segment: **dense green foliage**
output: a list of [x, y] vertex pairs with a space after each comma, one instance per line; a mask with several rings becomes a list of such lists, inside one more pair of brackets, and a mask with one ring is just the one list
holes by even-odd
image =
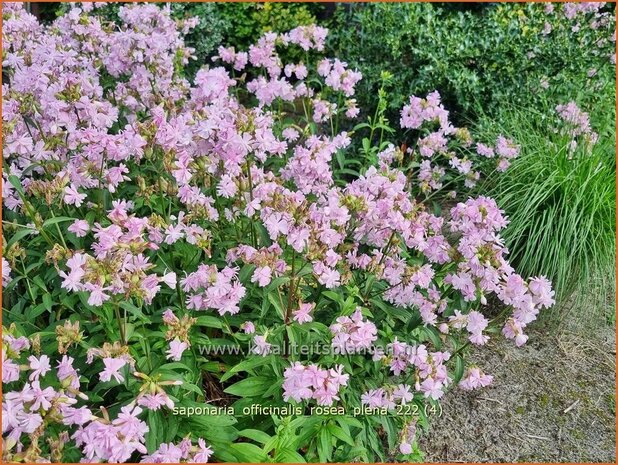
[[[585, 85], [588, 71], [596, 69], [598, 81], [613, 80], [614, 70], [606, 55], [613, 49], [613, 43], [606, 44], [604, 53], [595, 44], [600, 39], [607, 40], [607, 29], [591, 29], [583, 20], [577, 33], [572, 28], [580, 23], [575, 19], [569, 20], [557, 11], [548, 15], [543, 4], [491, 4], [465, 9], [439, 4], [419, 3], [378, 3], [374, 4], [354, 4], [340, 8], [331, 24], [333, 51], [339, 56], [344, 56], [352, 66], [356, 66], [366, 75], [377, 75], [385, 69], [397, 76], [390, 90], [392, 110], [398, 110], [409, 95], [420, 95], [438, 88], [448, 108], [458, 111], [460, 117], [474, 117], [478, 109], [494, 114], [505, 101], [532, 107], [546, 97], [540, 82], [548, 80], [550, 93], [560, 95], [586, 92], [588, 97], [599, 95], [599, 87]], [[378, 82], [366, 79], [360, 89], [361, 105], [375, 105]], [[603, 91], [606, 98], [613, 100], [613, 85]], [[546, 21], [551, 27], [551, 33], [543, 35]]]

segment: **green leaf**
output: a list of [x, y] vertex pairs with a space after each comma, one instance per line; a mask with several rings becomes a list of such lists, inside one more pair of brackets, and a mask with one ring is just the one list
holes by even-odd
[[30, 235], [36, 231], [32, 229], [28, 228], [23, 228], [18, 231], [10, 237], [7, 243], [7, 250], [15, 243], [26, 236]]
[[262, 449], [255, 445], [250, 443], [234, 443], [236, 444], [231, 444], [229, 448], [233, 454], [237, 457], [239, 462], [246, 463], [253, 463], [268, 462], [268, 456]]
[[194, 384], [186, 382], [182, 382], [184, 383], [179, 387], [182, 389], [189, 391], [191, 391], [201, 396], [205, 395], [204, 394], [203, 390], [201, 388]]
[[351, 416], [338, 416], [335, 418], [342, 428], [347, 428], [349, 426], [360, 428], [364, 428], [362, 424], [358, 419]]
[[455, 356], [454, 360], [455, 366], [454, 370], [453, 379], [454, 384], [456, 384], [462, 379], [464, 372], [465, 364], [463, 358], [460, 354], [459, 354]]
[[56, 217], [45, 220], [42, 226], [44, 228], [48, 227], [49, 226], [63, 222], [70, 221], [74, 221], [74, 218], [68, 217], [63, 217], [65, 216], [61, 217]]
[[355, 444], [354, 441], [351, 436], [347, 433], [340, 427], [333, 424], [329, 424], [328, 429], [332, 435], [352, 446], [356, 445]]
[[423, 330], [423, 334], [425, 334], [432, 343], [434, 347], [436, 350], [440, 350], [442, 346], [442, 341], [436, 329], [432, 327], [424, 327]]
[[325, 463], [329, 462], [331, 458], [332, 454], [332, 438], [331, 434], [327, 428], [322, 428], [319, 435], [317, 445], [318, 455], [321, 463]]
[[323, 291], [322, 294], [323, 295], [336, 302], [340, 304], [342, 304], [343, 300], [342, 296], [338, 293], [334, 291]]
[[273, 292], [268, 294], [268, 300], [271, 304], [274, 307], [281, 318], [283, 321], [285, 318], [285, 312], [279, 300], [279, 296]]
[[258, 376], [256, 377], [251, 377], [240, 381], [228, 387], [223, 392], [240, 397], [253, 397], [258, 396], [264, 393], [272, 386], [274, 381], [272, 378]]
[[123, 301], [119, 303], [120, 307], [124, 309], [137, 318], [141, 321], [146, 322], [150, 322], [150, 319], [144, 314], [140, 308], [136, 306], [132, 303], [128, 301]]
[[248, 438], [254, 441], [262, 444], [266, 444], [271, 440], [271, 436], [264, 432], [259, 430], [253, 429], [246, 429], [239, 432], [240, 436]]
[[42, 276], [36, 275], [32, 280], [34, 284], [35, 284], [42, 290], [46, 293], [48, 293], [47, 287], [46, 286], [41, 277]]
[[39, 316], [46, 311], [45, 303], [44, 305], [43, 303], [31, 308], [26, 309], [25, 313], [26, 319], [31, 321], [35, 319]]
[[257, 357], [250, 358], [243, 361], [233, 367], [226, 373], [221, 377], [220, 381], [223, 382], [231, 378], [235, 374], [244, 371], [248, 371], [256, 367], [266, 364], [270, 362], [271, 357], [255, 356]]
[[16, 175], [10, 175], [9, 174], [8, 179], [10, 183], [17, 191], [22, 198], [24, 198], [25, 194], [23, 188], [19, 179]]
[[171, 362], [162, 365], [156, 370], [159, 371], [172, 370], [179, 369], [186, 370], [191, 372], [192, 371], [190, 367], [183, 363], [179, 362]]
[[148, 453], [153, 453], [159, 446], [163, 441], [163, 436], [165, 433], [165, 428], [163, 424], [161, 413], [160, 411], [155, 411], [149, 410], [147, 417], [147, 422], [149, 430], [146, 434], [146, 446]]
[[213, 316], [207, 315], [203, 315], [198, 317], [197, 316], [196, 323], [195, 324], [199, 326], [204, 326], [208, 327], [221, 329], [222, 328], [222, 324], [220, 319]]
[[245, 264], [241, 269], [240, 273], [239, 274], [239, 278], [238, 278], [241, 283], [246, 283], [252, 274], [256, 267], [255, 265], [251, 264]]
[[53, 303], [52, 300], [52, 298], [50, 294], [43, 294], [42, 298], [43, 300], [43, 304], [47, 310], [51, 312]]
[[296, 451], [288, 448], [278, 449], [277, 451], [275, 459], [277, 463], [306, 463], [306, 460]]

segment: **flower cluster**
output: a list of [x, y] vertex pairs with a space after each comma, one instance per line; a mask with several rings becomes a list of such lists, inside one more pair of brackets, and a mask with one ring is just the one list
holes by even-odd
[[410, 373], [414, 375], [416, 382], [414, 387], [415, 391], [420, 392], [426, 398], [438, 399], [444, 395], [444, 391], [451, 382], [445, 364], [452, 355], [448, 352], [429, 352], [425, 344], [413, 345], [395, 339], [393, 342], [388, 344], [385, 350], [377, 351], [374, 355], [374, 360], [382, 360], [387, 363], [392, 373], [397, 376]]
[[[450, 228], [452, 232], [463, 234], [456, 249], [464, 259], [458, 265], [456, 273], [449, 273], [444, 280], [462, 293], [464, 300], [471, 301], [480, 299], [481, 303], [486, 303], [486, 294], [493, 291], [503, 303], [513, 307], [514, 312], [502, 331], [507, 338], [515, 338], [518, 346], [525, 342], [522, 328], [536, 319], [540, 309], [554, 305], [554, 293], [548, 280], [544, 278], [533, 278], [528, 283], [516, 273], [505, 259], [506, 251], [497, 232], [506, 226], [507, 220], [492, 199], [481, 197], [457, 204], [451, 211]], [[478, 332], [486, 326], [485, 320], [477, 319], [470, 331], [478, 344], [487, 340]]]
[[211, 448], [207, 446], [204, 440], [199, 437], [197, 446], [193, 445], [190, 439], [185, 439], [177, 445], [170, 443], [163, 443], [154, 453], [144, 456], [141, 462], [146, 463], [207, 463], [213, 452]]
[[565, 3], [563, 6], [564, 11], [563, 12], [564, 16], [569, 19], [573, 19], [578, 15], [584, 15], [590, 13], [595, 13], [601, 8], [605, 5], [605, 2], [587, 2], [585, 3]]
[[59, 270], [59, 275], [63, 278], [62, 287], [70, 291], [85, 291], [89, 293], [88, 304], [96, 306], [100, 306], [114, 295], [119, 295], [141, 299], [149, 304], [159, 291], [162, 282], [172, 288], [176, 287], [176, 274], [171, 272], [159, 277], [156, 273], [148, 273], [154, 266], [144, 252], [158, 248], [163, 241], [169, 242], [169, 233], [165, 239], [162, 227], [153, 226], [154, 218], [138, 218], [128, 213], [133, 206], [132, 201], [113, 201], [113, 207], [106, 216], [112, 223], [107, 227], [96, 223], [92, 229], [95, 240], [91, 247], [95, 255], [76, 252], [65, 262], [69, 272]]
[[336, 319], [336, 322], [330, 326], [330, 330], [333, 335], [332, 346], [342, 354], [352, 353], [368, 349], [377, 338], [377, 327], [370, 321], [364, 320], [359, 307], [351, 316], [342, 316]]
[[[544, 9], [545, 14], [548, 15], [541, 33], [545, 38], [554, 32], [554, 25], [559, 28], [566, 28], [567, 34], [579, 34], [578, 39], [583, 46], [591, 47], [592, 55], [607, 56], [611, 64], [616, 65], [615, 40], [615, 17], [613, 11], [605, 9], [607, 2], [566, 2], [561, 4], [546, 3]], [[587, 25], [593, 31], [605, 29], [608, 34], [605, 38], [594, 34], [586, 38]], [[592, 69], [588, 71], [588, 78], [594, 77], [597, 73], [597, 69]]]
[[209, 265], [201, 264], [195, 272], [189, 274], [181, 280], [182, 289], [189, 294], [186, 301], [187, 308], [197, 310], [216, 309], [220, 315], [231, 314], [235, 314], [239, 312], [239, 303], [245, 294], [245, 287], [237, 280], [237, 270], [227, 267], [219, 272], [215, 265]]
[[404, 427], [401, 432], [399, 450], [402, 454], [406, 455], [411, 454], [413, 450], [412, 445], [416, 437], [417, 428], [415, 421], [409, 421]]
[[581, 110], [573, 100], [565, 105], [556, 105], [556, 111], [562, 123], [561, 128], [562, 133], [568, 136], [571, 140], [569, 144], [569, 152], [574, 152], [578, 145], [578, 141], [581, 141], [584, 146], [589, 149], [598, 141], [598, 134], [592, 130], [588, 113]]
[[369, 390], [361, 396], [361, 402], [365, 405], [375, 408], [383, 408], [394, 409], [398, 404], [405, 405], [413, 400], [414, 396], [410, 386], [405, 384], [400, 384], [398, 385]]
[[[542, 277], [525, 280], [509, 265], [499, 232], [508, 222], [494, 201], [483, 196], [456, 204], [447, 215], [433, 214], [414, 194], [442, 188], [449, 165], [471, 185], [479, 178], [471, 157], [494, 158], [501, 170], [520, 152], [517, 144], [500, 136], [493, 147], [477, 143], [474, 155], [469, 131], [453, 127], [436, 91], [423, 99], [412, 97], [402, 112], [401, 124], [419, 135], [408, 150], [384, 144], [376, 165], [364, 166], [358, 176], [338, 170], [332, 161], [355, 157], [352, 131], [343, 123], [359, 114], [353, 96], [361, 75], [338, 58], [312, 57], [325, 49], [326, 29], [306, 25], [285, 33], [267, 33], [245, 52], [220, 46], [214, 66], [204, 66], [190, 83], [182, 71], [193, 51], [182, 41], [196, 19], [173, 20], [168, 9], [153, 4], [120, 6], [118, 23], [111, 24], [87, 8], [75, 7], [48, 27], [41, 25], [18, 4], [3, 6], [4, 83], [3, 88], [3, 201], [15, 228], [21, 228], [2, 263], [3, 280], [22, 322], [44, 329], [28, 340], [26, 325], [3, 332], [3, 383], [12, 383], [3, 398], [4, 459], [61, 459], [64, 442], [76, 445], [85, 461], [205, 462], [239, 437], [217, 429], [214, 452], [202, 438], [194, 445], [185, 435], [191, 421], [161, 412], [187, 402], [235, 401], [206, 391], [215, 377], [222, 379], [221, 390], [243, 399], [267, 394], [298, 402], [314, 400], [320, 405], [353, 402], [374, 406], [436, 401], [457, 381], [448, 364], [460, 343], [486, 344], [489, 322], [482, 312], [492, 294], [512, 310], [501, 331], [519, 346], [526, 341], [525, 327], [554, 302], [550, 283]], [[334, 352], [323, 358], [273, 357], [274, 347], [321, 340]], [[409, 453], [416, 434], [415, 421], [397, 418], [401, 452]], [[49, 452], [37, 446], [52, 422], [66, 426], [71, 434], [55, 439]], [[229, 347], [251, 345], [244, 359], [236, 353], [195, 353], [197, 348]], [[470, 369], [461, 387], [485, 386], [492, 378]], [[294, 47], [307, 61], [286, 63], [279, 51]], [[410, 153], [422, 160], [411, 171], [401, 161]], [[159, 437], [162, 422], [171, 426], [169, 437]], [[12, 283], [10, 265], [21, 274]], [[229, 385], [231, 376], [241, 377], [240, 385]], [[469, 155], [456, 155], [455, 145]], [[52, 369], [56, 348], [60, 358]]]
[[[82, 404], [89, 399], [82, 391], [81, 377], [74, 365], [75, 359], [65, 354], [53, 368], [48, 355], [24, 355], [32, 350], [35, 343], [23, 336], [13, 336], [14, 328], [3, 328], [2, 368], [4, 384], [18, 382], [22, 372], [28, 372], [28, 379], [19, 390], [6, 392], [2, 404], [5, 457], [10, 457], [15, 460], [31, 461], [37, 459], [46, 425], [59, 424], [65, 429], [77, 427], [73, 435], [64, 434], [56, 441], [51, 442], [50, 457], [60, 460], [64, 446], [70, 439], [75, 441], [75, 445], [81, 448], [84, 458], [90, 461], [127, 462], [134, 452], [145, 454], [145, 435], [150, 429], [139, 417], [143, 410], [133, 402], [121, 408], [116, 418], [110, 418], [106, 410], [101, 408], [102, 417], [95, 416], [94, 411]], [[103, 358], [106, 368], [101, 374], [102, 381], [107, 371], [118, 376], [117, 367], [109, 362], [118, 361], [123, 366], [126, 362], [123, 358]], [[140, 395], [137, 400], [139, 405], [148, 405], [147, 398]], [[21, 358], [26, 358], [27, 364], [18, 364]]]
[[180, 319], [173, 313], [171, 309], [167, 309], [163, 314], [163, 321], [167, 327], [166, 338], [170, 343], [169, 349], [166, 357], [175, 361], [180, 361], [183, 353], [191, 345], [189, 335], [190, 328], [195, 324], [196, 319], [185, 315]]
[[480, 388], [485, 387], [492, 383], [493, 379], [491, 375], [484, 374], [480, 368], [476, 367], [470, 367], [465, 374], [459, 384], [459, 388], [460, 387], [465, 390], [472, 390]]
[[297, 402], [309, 399], [315, 399], [319, 405], [332, 405], [334, 401], [340, 400], [338, 394], [342, 386], [347, 386], [349, 378], [348, 374], [344, 373], [342, 365], [329, 369], [321, 368], [314, 364], [304, 365], [300, 362], [296, 362], [290, 367], [285, 370], [283, 386], [284, 391], [283, 398], [287, 401], [291, 399]]
[[[486, 159], [496, 158], [495, 168], [499, 171], [504, 171], [510, 166], [510, 161], [519, 155], [519, 146], [503, 136], [498, 137], [494, 148], [479, 142], [476, 146], [476, 153], [469, 150], [473, 142], [471, 135], [466, 128], [456, 128], [449, 122], [449, 113], [441, 103], [440, 93], [433, 91], [425, 99], [411, 95], [409, 103], [402, 108], [400, 122], [402, 128], [420, 131], [424, 136], [419, 138], [416, 148], [411, 146], [406, 150], [414, 157], [417, 153], [420, 157], [418, 175], [421, 191], [426, 192], [442, 189], [447, 178], [447, 169], [452, 170], [459, 176], [463, 176], [465, 187], [469, 188], [474, 187], [480, 178], [480, 164]], [[457, 154], [457, 149], [463, 149], [467, 152], [462, 156]]]

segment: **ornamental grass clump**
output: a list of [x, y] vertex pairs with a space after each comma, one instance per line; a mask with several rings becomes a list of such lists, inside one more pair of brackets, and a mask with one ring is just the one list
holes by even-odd
[[[510, 266], [500, 233], [508, 221], [494, 200], [484, 197], [462, 199], [443, 217], [429, 210], [418, 157], [469, 173], [460, 142], [473, 143], [465, 131], [452, 127], [435, 94], [402, 111], [403, 124], [417, 131], [419, 118], [433, 127], [405, 149], [372, 147], [377, 162], [353, 176], [336, 165], [362, 128], [336, 131], [358, 115], [353, 98], [361, 74], [339, 59], [321, 57], [327, 30], [305, 25], [283, 34], [267, 33], [246, 52], [221, 48], [215, 63], [202, 66], [191, 83], [181, 73], [193, 55], [182, 39], [198, 20], [172, 21], [168, 10], [151, 4], [120, 7], [118, 24], [107, 23], [76, 7], [47, 27], [41, 25], [18, 4], [3, 5], [3, 195], [4, 205], [3, 452], [5, 461], [205, 462], [209, 461], [366, 461], [396, 453], [419, 458], [417, 439], [445, 392], [456, 387], [475, 389], [490, 384], [492, 376], [466, 363], [465, 345], [483, 345], [501, 333], [519, 346], [527, 342], [526, 327], [554, 301], [550, 282], [543, 277], [523, 278]], [[304, 53], [306, 62], [283, 63], [277, 51], [294, 46]], [[485, 315], [490, 295], [498, 298], [506, 309], [490, 321]], [[513, 156], [514, 142], [497, 141], [498, 164]], [[190, 415], [197, 408], [212, 407], [217, 413]]]
[[[506, 107], [498, 120], [484, 117], [480, 124], [484, 133], [489, 135], [505, 131], [515, 135], [525, 148], [508, 172], [499, 177], [489, 177], [480, 187], [504, 206], [511, 222], [503, 235], [511, 252], [511, 260], [522, 273], [544, 274], [552, 280], [560, 301], [565, 304], [556, 309], [555, 321], [578, 321], [583, 323], [598, 322], [598, 316], [612, 318], [609, 302], [615, 301], [615, 200], [616, 196], [615, 127], [615, 114], [611, 108], [599, 107], [597, 112], [589, 114], [583, 105], [566, 100], [545, 110], [525, 110], [515, 107]], [[572, 313], [565, 311], [572, 305]]]

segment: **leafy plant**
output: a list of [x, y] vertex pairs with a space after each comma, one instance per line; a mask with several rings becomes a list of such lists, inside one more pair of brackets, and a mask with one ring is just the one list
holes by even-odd
[[[544, 276], [524, 280], [510, 265], [499, 233], [508, 222], [495, 201], [488, 197], [468, 198], [443, 215], [421, 195], [441, 188], [443, 163], [464, 174], [472, 170], [472, 137], [452, 125], [438, 93], [410, 98], [399, 115], [410, 151], [387, 143], [393, 133], [385, 115], [389, 74], [381, 74], [380, 105], [372, 118], [347, 132], [359, 110], [354, 99], [362, 75], [339, 58], [322, 58], [328, 31], [316, 25], [299, 26], [285, 33], [266, 33], [247, 51], [225, 48], [215, 62], [191, 75], [187, 71], [193, 52], [183, 40], [198, 23], [153, 4], [119, 6], [114, 21], [95, 5], [72, 8], [50, 25], [41, 25], [18, 4], [3, 5], [4, 83], [3, 94], [3, 303], [3, 460], [7, 462], [62, 461], [154, 462], [261, 461], [352, 461], [394, 458], [422, 459], [417, 438], [440, 408], [439, 399], [454, 385], [469, 391], [489, 385], [493, 377], [467, 363], [466, 348], [501, 334], [521, 346], [527, 341], [526, 326], [554, 302], [551, 284]], [[501, 167], [516, 156], [516, 146], [502, 137], [489, 157]], [[365, 138], [360, 163], [349, 163], [352, 136]], [[483, 313], [493, 295], [504, 305], [490, 321]], [[303, 56], [304, 62], [282, 59]]]

